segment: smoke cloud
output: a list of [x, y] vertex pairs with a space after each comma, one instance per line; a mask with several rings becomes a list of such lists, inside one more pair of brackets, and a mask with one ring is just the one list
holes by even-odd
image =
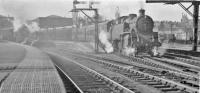
[[125, 47], [124, 51], [123, 51], [126, 56], [135, 56], [136, 50], [135, 48], [129, 47]]
[[37, 9], [38, 5], [33, 3], [37, 3], [33, 1], [17, 0], [1, 0], [0, 3], [0, 8], [4, 13], [4, 14], [14, 17], [13, 24], [14, 28], [14, 32], [18, 31], [18, 29], [24, 25], [25, 25], [29, 28], [31, 32], [38, 31], [39, 29], [39, 28], [38, 24], [34, 22], [35, 23], [27, 23], [27, 21], [33, 19], [37, 17], [38, 7]]
[[145, 1], [141, 0], [139, 2], [138, 0], [140, 7], [140, 8], [144, 9], [145, 7], [144, 8], [145, 4]]
[[171, 46], [165, 43], [161, 43], [163, 44], [158, 48], [159, 55], [161, 56], [165, 54], [167, 51], [165, 50], [171, 48], [169, 47]]
[[23, 23], [19, 20], [15, 18], [13, 21], [14, 31], [15, 33], [21, 26], [22, 28]]
[[33, 22], [30, 24], [25, 24], [28, 28], [30, 31], [31, 32], [35, 32], [40, 30], [40, 28], [38, 24], [39, 23]]
[[19, 3], [19, 1], [17, 2], [13, 0], [12, 1], [10, 0], [2, 0], [1, 3], [1, 8], [5, 13], [14, 17], [13, 23], [14, 27], [14, 31], [17, 31], [22, 25], [26, 23], [27, 19], [29, 18], [31, 14], [28, 9], [24, 7], [25, 5], [25, 3]]
[[108, 53], [110, 53], [114, 51], [112, 44], [110, 43], [108, 39], [109, 39], [109, 33], [104, 31], [105, 30], [101, 30], [99, 34], [99, 39], [101, 42], [105, 47], [105, 51]]

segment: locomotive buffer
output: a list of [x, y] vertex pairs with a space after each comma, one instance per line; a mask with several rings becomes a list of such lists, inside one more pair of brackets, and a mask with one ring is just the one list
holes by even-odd
[[[173, 4], [179, 4], [187, 13], [193, 17], [193, 24], [194, 32], [193, 37], [194, 35], [193, 49], [191, 50], [196, 51], [197, 51], [198, 39], [198, 24], [199, 10], [200, 1], [196, 0], [146, 0], [147, 3], [158, 3]], [[184, 7], [186, 6], [182, 5], [182, 3], [190, 3], [192, 4], [188, 7]], [[194, 7], [193, 14], [188, 10], [193, 6]]]

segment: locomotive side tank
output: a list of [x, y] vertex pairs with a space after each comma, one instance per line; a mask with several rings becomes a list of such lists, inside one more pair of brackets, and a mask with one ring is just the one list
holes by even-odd
[[[154, 55], [155, 53], [155, 51], [153, 50], [157, 49], [157, 47], [161, 45], [158, 41], [157, 35], [154, 31], [153, 33], [154, 22], [152, 18], [150, 16], [146, 15], [145, 16], [145, 11], [144, 9], [140, 9], [139, 11], [139, 15], [138, 18], [136, 14], [130, 14], [126, 20], [121, 22], [121, 24], [116, 24], [111, 27], [112, 29], [112, 37], [114, 37], [113, 39], [113, 43], [115, 50], [117, 50], [121, 53], [128, 56], [133, 55], [135, 55], [139, 53], [143, 53], [145, 52], [151, 54], [149, 55]], [[119, 46], [116, 46], [117, 45]]]

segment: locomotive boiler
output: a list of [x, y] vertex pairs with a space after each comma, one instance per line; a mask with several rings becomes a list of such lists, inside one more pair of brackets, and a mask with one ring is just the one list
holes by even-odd
[[[144, 9], [140, 9], [139, 11], [139, 15], [138, 16], [135, 14], [129, 14], [128, 16], [124, 16], [120, 17], [117, 19], [105, 22], [100, 23], [98, 24], [100, 29], [99, 34], [100, 35], [102, 35], [102, 30], [103, 32], [109, 35], [102, 36], [107, 38], [109, 42], [106, 41], [106, 44], [103, 44], [100, 41], [100, 46], [108, 53], [107, 49], [105, 48], [110, 48], [110, 43], [111, 45], [112, 43], [112, 47], [115, 53], [119, 53], [123, 55], [130, 56], [135, 56], [141, 54], [146, 53], [152, 56], [156, 56], [160, 53], [157, 52], [159, 46], [161, 46], [161, 44], [158, 40], [158, 34], [157, 32], [153, 32], [154, 25], [154, 21], [153, 20], [150, 16], [146, 15], [145, 16], [145, 11]], [[94, 25], [89, 26], [83, 27], [78, 30], [81, 32], [86, 32], [91, 34], [87, 34], [87, 37], [92, 36], [94, 36], [94, 30], [95, 32]], [[100, 37], [99, 35], [99, 40], [102, 41]], [[108, 46], [109, 44], [109, 47], [106, 47]], [[86, 30], [87, 28], [87, 32]], [[105, 39], [104, 42], [105, 43]]]
[[128, 16], [123, 16], [119, 18], [116, 20], [111, 21], [107, 23], [108, 32], [111, 34], [111, 41], [115, 52], [119, 52], [124, 55], [130, 56], [134, 56], [139, 54], [142, 53], [147, 53], [151, 55], [152, 56], [156, 56], [160, 53], [157, 52], [158, 47], [162, 45], [161, 44], [158, 40], [158, 34], [157, 32], [153, 32], [154, 22], [152, 18], [150, 16], [146, 15], [145, 16], [145, 11], [144, 9], [140, 9], [139, 12], [139, 16], [138, 16], [135, 14], [131, 14]]

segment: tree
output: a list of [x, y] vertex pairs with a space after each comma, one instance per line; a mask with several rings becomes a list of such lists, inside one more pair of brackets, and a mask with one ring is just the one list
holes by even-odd
[[158, 27], [159, 32], [160, 31], [164, 31], [165, 27], [165, 25], [163, 21], [161, 21], [159, 26]]
[[189, 19], [186, 14], [182, 14], [181, 23], [181, 25], [184, 32], [185, 30], [186, 36], [186, 40], [187, 40], [191, 38], [192, 28], [192, 24], [191, 24]]

